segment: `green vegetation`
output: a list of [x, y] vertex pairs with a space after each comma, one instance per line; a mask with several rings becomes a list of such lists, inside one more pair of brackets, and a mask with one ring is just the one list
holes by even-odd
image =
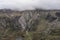
[[[57, 21], [56, 20], [51, 22], [49, 22], [49, 21], [51, 17], [49, 17], [47, 21], [45, 17], [46, 17], [46, 14], [44, 14], [46, 12], [40, 14], [40, 17], [39, 20], [34, 21], [34, 19], [33, 18], [35, 18], [36, 15], [36, 13], [35, 16], [32, 18], [31, 16], [31, 21], [30, 21], [31, 27], [30, 30], [24, 30], [24, 31], [21, 31], [22, 30], [21, 25], [19, 24], [19, 21], [18, 22], [19, 18], [16, 17], [20, 17], [22, 12], [23, 13], [22, 11], [21, 13], [16, 14], [16, 13], [11, 13], [11, 14], [8, 14], [6, 13], [6, 14], [3, 14], [2, 13], [0, 14], [0, 40], [16, 40], [17, 37], [21, 37], [23, 40], [60, 40], [60, 25], [58, 20]], [[34, 14], [32, 15], [30, 14], [29, 16], [30, 17], [30, 15], [33, 16]], [[33, 24], [33, 21], [36, 22]], [[30, 20], [27, 16], [27, 19], [29, 19]], [[34, 13], [36, 12], [37, 13], [36, 11], [35, 12], [33, 11]], [[26, 16], [25, 14], [22, 14]], [[52, 15], [52, 13], [51, 14]], [[27, 22], [29, 22], [27, 21]], [[28, 12], [28, 11], [27, 11]], [[38, 12], [39, 13], [39, 12]], [[28, 14], [28, 13], [27, 13]], [[32, 24], [31, 24], [32, 23]], [[33, 25], [32, 24], [33, 24]], [[30, 26], [30, 25], [29, 25]]]

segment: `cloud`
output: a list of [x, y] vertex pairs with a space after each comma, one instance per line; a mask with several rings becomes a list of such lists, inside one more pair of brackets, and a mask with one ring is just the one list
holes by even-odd
[[8, 9], [19, 10], [32, 10], [37, 8], [50, 9], [60, 9], [60, 0], [0, 0], [0, 9], [4, 9], [4, 8]]

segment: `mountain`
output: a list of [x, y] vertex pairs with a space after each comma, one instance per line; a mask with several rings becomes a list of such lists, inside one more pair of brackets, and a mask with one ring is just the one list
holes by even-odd
[[60, 10], [41, 10], [43, 9], [30, 10], [20, 11], [8, 9], [0, 9], [0, 39], [3, 40], [60, 40]]

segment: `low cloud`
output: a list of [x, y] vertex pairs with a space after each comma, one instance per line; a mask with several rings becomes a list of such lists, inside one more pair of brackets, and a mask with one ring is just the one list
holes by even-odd
[[60, 0], [0, 0], [0, 9], [5, 9], [3, 8], [7, 9], [20, 10], [33, 10], [37, 8], [42, 9], [60, 9]]

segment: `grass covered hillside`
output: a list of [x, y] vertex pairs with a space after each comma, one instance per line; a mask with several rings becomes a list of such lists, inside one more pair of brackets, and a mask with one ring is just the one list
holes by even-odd
[[16, 11], [8, 9], [1, 9], [0, 12], [0, 40], [60, 40], [60, 14], [59, 10], [42, 10], [36, 9], [38, 10], [33, 10], [19, 11], [14, 10]]

